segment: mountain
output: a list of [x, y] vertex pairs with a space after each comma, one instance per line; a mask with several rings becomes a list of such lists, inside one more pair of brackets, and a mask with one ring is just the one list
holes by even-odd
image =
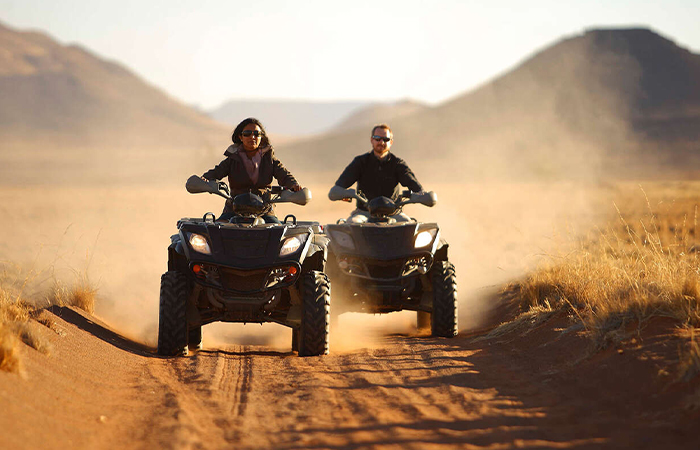
[[427, 107], [419, 102], [408, 100], [396, 102], [372, 102], [366, 101], [326, 102], [283, 100], [231, 100], [207, 113], [214, 119], [233, 127], [246, 117], [256, 117], [261, 121], [272, 136], [289, 137], [299, 137], [368, 126], [416, 112]]
[[118, 63], [107, 61], [77, 45], [62, 45], [43, 33], [14, 30], [0, 23], [0, 134], [4, 142], [3, 149], [72, 148], [78, 147], [89, 148], [99, 146], [103, 149], [142, 148], [202, 148], [227, 139], [228, 127], [218, 123], [207, 116], [194, 110], [147, 83]]
[[376, 103], [357, 110], [345, 118], [333, 127], [333, 131], [347, 130], [355, 128], [361, 128], [365, 129], [380, 123], [393, 121], [401, 117], [416, 113], [428, 108], [425, 104], [411, 100], [403, 100], [393, 103]]
[[[452, 179], [502, 177], [587, 178], [613, 174], [633, 175], [685, 170], [700, 148], [700, 57], [648, 29], [591, 29], [582, 34], [563, 39], [531, 56], [508, 72], [475, 90], [468, 92], [440, 105], [398, 118], [390, 123], [395, 135], [394, 152], [416, 166], [419, 178]], [[310, 169], [339, 172], [356, 155], [369, 149], [369, 132], [365, 130], [345, 130], [317, 139], [294, 143], [289, 152], [307, 151]]]
[[359, 109], [367, 107], [371, 102], [352, 101], [342, 102], [323, 102], [284, 100], [232, 100], [210, 111], [209, 115], [217, 121], [228, 124], [232, 128], [242, 120], [248, 117], [256, 117], [263, 123], [269, 133], [275, 135], [296, 136], [323, 133], [335, 126], [342, 120]]
[[168, 96], [116, 62], [107, 61], [76, 45], [62, 45], [43, 33], [12, 30], [0, 23], [0, 181], [42, 179], [46, 180], [102, 179], [107, 172], [115, 178], [139, 180], [159, 176], [165, 180], [177, 168], [179, 174], [201, 172], [217, 161], [229, 140], [230, 129], [243, 118], [252, 115], [261, 119], [273, 135], [319, 133], [305, 140], [273, 139], [280, 157], [294, 172], [299, 167], [332, 181], [355, 155], [369, 150], [369, 125], [389, 121], [395, 136], [393, 151], [414, 167], [420, 179], [544, 178], [549, 179], [583, 179], [617, 175], [630, 176], [689, 173], [700, 163], [700, 57], [650, 29], [592, 29], [551, 44], [487, 84], [431, 108], [409, 102], [386, 104], [363, 102], [312, 104], [304, 102], [238, 102], [227, 111], [234, 115], [223, 124]]

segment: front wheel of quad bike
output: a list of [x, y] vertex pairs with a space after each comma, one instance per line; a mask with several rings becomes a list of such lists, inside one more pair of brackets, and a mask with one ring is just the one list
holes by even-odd
[[303, 283], [303, 299], [301, 329], [296, 333], [297, 341], [298, 356], [316, 356], [328, 354], [329, 350], [330, 295], [330, 281], [325, 273], [317, 271], [310, 271], [304, 274]]
[[185, 275], [176, 271], [168, 271], [161, 276], [158, 339], [158, 346], [157, 351], [159, 355], [170, 356], [187, 354], [188, 334], [186, 310], [187, 298], [187, 279]]
[[456, 284], [456, 278], [454, 265], [447, 261], [436, 261], [432, 269], [433, 295], [433, 304], [431, 322], [431, 335], [435, 336], [451, 338], [456, 336], [458, 332], [458, 326]]

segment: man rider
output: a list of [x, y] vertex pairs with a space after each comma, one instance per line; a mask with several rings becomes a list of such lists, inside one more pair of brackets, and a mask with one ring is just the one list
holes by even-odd
[[[414, 174], [404, 161], [389, 151], [393, 143], [393, 132], [387, 124], [379, 124], [372, 129], [371, 138], [372, 151], [358, 156], [348, 165], [337, 180], [335, 185], [347, 189], [357, 181], [357, 188], [369, 201], [376, 197], [383, 196], [390, 198], [395, 201], [400, 197], [399, 183], [414, 192], [422, 192], [423, 188], [416, 178]], [[363, 205], [358, 204], [358, 208], [352, 213], [350, 220], [358, 222], [367, 221], [368, 213]], [[396, 219], [400, 221], [410, 219], [402, 212]]]

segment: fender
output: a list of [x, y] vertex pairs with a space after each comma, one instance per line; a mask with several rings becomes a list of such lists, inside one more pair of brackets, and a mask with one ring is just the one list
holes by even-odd
[[449, 245], [445, 239], [441, 238], [439, 243], [438, 248], [435, 253], [434, 258], [435, 261], [447, 261], [448, 259], [448, 251]]
[[177, 270], [178, 268], [187, 267], [187, 260], [182, 242], [181, 234], [176, 234], [171, 236], [171, 243], [168, 248], [168, 270]]
[[305, 270], [311, 270], [324, 271], [327, 260], [327, 250], [330, 239], [324, 236], [314, 234], [311, 240], [311, 244], [303, 264]]

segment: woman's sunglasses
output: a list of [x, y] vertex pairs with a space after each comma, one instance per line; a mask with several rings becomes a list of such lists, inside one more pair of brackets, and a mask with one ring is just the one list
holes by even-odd
[[241, 133], [242, 136], [247, 137], [253, 136], [255, 137], [259, 137], [263, 135], [264, 134], [260, 131], [256, 130], [243, 130]]
[[373, 139], [378, 141], [382, 141], [386, 143], [387, 143], [392, 140], [391, 139], [390, 137], [385, 137], [377, 135], [373, 135], [372, 138]]

